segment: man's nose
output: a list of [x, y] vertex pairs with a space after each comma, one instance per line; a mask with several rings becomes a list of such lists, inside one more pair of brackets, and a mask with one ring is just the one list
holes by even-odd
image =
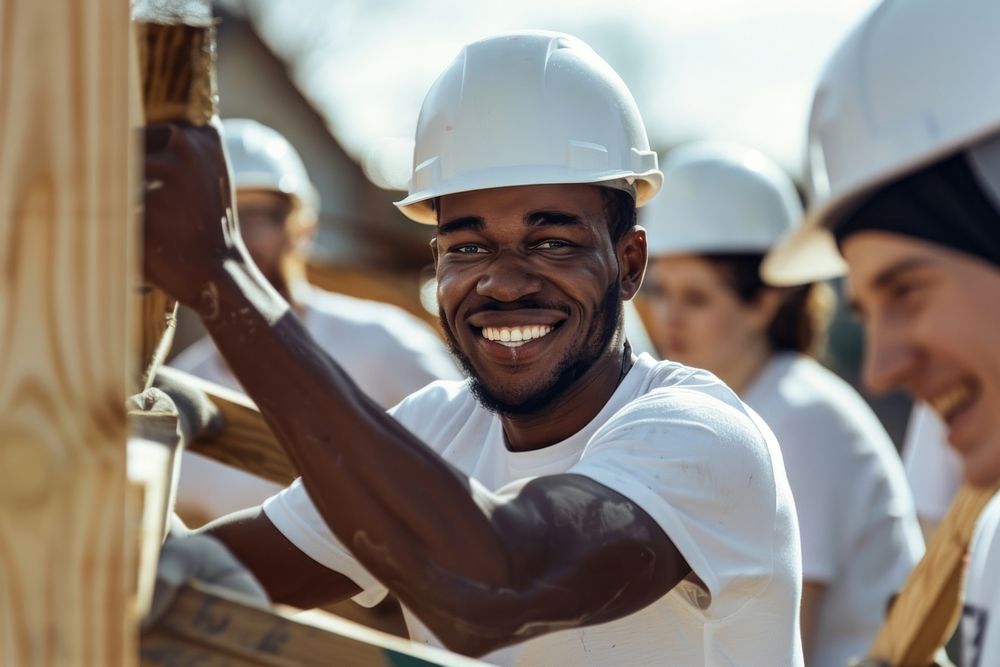
[[887, 326], [876, 325], [866, 326], [865, 356], [862, 372], [862, 378], [865, 385], [872, 393], [883, 394], [903, 386], [915, 363], [915, 353], [900, 329]]
[[537, 293], [541, 290], [542, 282], [540, 278], [532, 269], [529, 262], [524, 258], [513, 252], [500, 252], [477, 283], [477, 294], [502, 302], [512, 302], [529, 295]]

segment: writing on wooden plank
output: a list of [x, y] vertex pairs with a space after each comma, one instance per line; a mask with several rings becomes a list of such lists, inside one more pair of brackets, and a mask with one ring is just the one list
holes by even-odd
[[244, 604], [223, 591], [195, 581], [179, 589], [172, 605], [161, 619], [142, 638], [141, 656], [143, 665], [196, 665], [203, 667], [238, 665], [318, 667], [331, 664], [362, 667], [404, 664], [414, 667], [436, 665], [448, 667], [477, 667], [484, 663], [438, 649], [411, 642], [329, 615], [318, 615], [312, 611], [295, 618]]

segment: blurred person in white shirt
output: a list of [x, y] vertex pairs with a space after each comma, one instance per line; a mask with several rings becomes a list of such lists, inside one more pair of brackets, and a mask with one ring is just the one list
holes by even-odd
[[[933, 409], [945, 424], [947, 441], [961, 459], [963, 482], [989, 491], [1000, 482], [1000, 258], [1000, 89], [996, 85], [996, 63], [1000, 61], [1000, 5], [993, 0], [886, 0], [845, 39], [827, 65], [817, 87], [810, 119], [807, 161], [812, 196], [805, 224], [774, 249], [762, 266], [764, 277], [774, 285], [792, 285], [845, 274], [850, 303], [867, 330], [863, 380], [873, 392], [904, 390]], [[1000, 665], [1000, 504], [995, 497], [979, 515], [964, 590], [962, 658], [969, 667]]]
[[826, 284], [812, 284], [788, 290], [768, 288], [759, 277], [759, 266], [767, 250], [801, 219], [802, 209], [791, 179], [764, 154], [745, 147], [705, 142], [684, 146], [667, 155], [664, 165], [664, 185], [660, 196], [645, 209], [642, 221], [648, 232], [650, 263], [645, 289], [652, 338], [664, 358], [712, 371], [731, 387], [773, 430], [781, 448], [799, 519], [803, 561], [802, 637], [807, 666], [840, 667], [865, 654], [880, 626], [886, 606], [924, 551], [904, 471], [892, 442], [870, 408], [852, 388], [813, 358], [822, 347], [835, 296]]

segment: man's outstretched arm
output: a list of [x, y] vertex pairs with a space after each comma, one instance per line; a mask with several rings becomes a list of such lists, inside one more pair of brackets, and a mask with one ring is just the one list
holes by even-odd
[[485, 490], [450, 466], [361, 392], [342, 369], [321, 350], [245, 255], [230, 208], [230, 193], [217, 136], [212, 129], [172, 128], [150, 135], [147, 144], [147, 180], [164, 183], [147, 195], [146, 273], [169, 293], [198, 311], [213, 339], [299, 469], [313, 503], [336, 536], [449, 646], [472, 655], [553, 630], [610, 620], [640, 609], [669, 591], [690, 569], [666, 534], [643, 510], [618, 493], [583, 476], [561, 475], [536, 479], [498, 495]]

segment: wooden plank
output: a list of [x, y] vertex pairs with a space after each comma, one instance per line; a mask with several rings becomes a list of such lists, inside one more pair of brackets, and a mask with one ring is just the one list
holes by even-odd
[[317, 667], [336, 664], [345, 667], [442, 665], [448, 667], [480, 667], [482, 662], [382, 633], [328, 614], [307, 612], [294, 617], [287, 611], [274, 612], [249, 606], [224, 591], [193, 581], [180, 589], [172, 605], [161, 620], [143, 635], [141, 649], [142, 664], [148, 666], [186, 666], [213, 667], [253, 665], [269, 667]]
[[[152, 598], [159, 552], [168, 527], [167, 521], [173, 505], [180, 440], [177, 431], [177, 420], [176, 413], [129, 411], [129, 424], [140, 419], [159, 422], [163, 435], [152, 439], [148, 423], [145, 428], [135, 429], [127, 444], [127, 474], [129, 482], [137, 487], [139, 496], [137, 505], [143, 509], [132, 521], [137, 552], [135, 592], [137, 613], [141, 616], [148, 611]], [[136, 430], [143, 431], [142, 437], [135, 437]]]
[[[201, 126], [210, 123], [217, 114], [217, 91], [215, 77], [215, 32], [211, 21], [177, 15], [172, 12], [186, 7], [193, 9], [198, 3], [171, 3], [139, 2], [137, 6], [137, 21], [134, 26], [137, 43], [136, 56], [138, 60], [143, 115], [146, 123], [183, 122]], [[157, 370], [169, 352], [176, 329], [178, 303], [154, 286], [145, 285], [137, 293], [137, 308], [139, 312], [133, 334], [137, 341], [137, 390], [148, 388]], [[194, 21], [199, 25], [188, 25], [181, 21]]]
[[129, 280], [134, 207], [131, 195], [128, 71], [129, 5], [125, 0], [1, 0], [0, 13], [0, 261], [4, 277], [0, 282], [0, 663], [12, 665], [133, 665], [138, 630], [129, 605], [129, 547], [126, 540], [125, 409], [128, 339], [126, 286]]
[[967, 556], [976, 521], [983, 507], [997, 492], [998, 488], [979, 488], [964, 485], [960, 490], [931, 540], [924, 558], [917, 564], [892, 607], [884, 624], [872, 645], [870, 657], [884, 662], [893, 667], [924, 667], [934, 662], [934, 655], [953, 633], [961, 612], [963, 585]]
[[176, 369], [165, 367], [160, 369], [160, 374], [202, 390], [219, 409], [225, 422], [222, 432], [212, 437], [187, 443], [187, 450], [203, 455], [277, 483], [287, 485], [299, 475], [250, 397]]

